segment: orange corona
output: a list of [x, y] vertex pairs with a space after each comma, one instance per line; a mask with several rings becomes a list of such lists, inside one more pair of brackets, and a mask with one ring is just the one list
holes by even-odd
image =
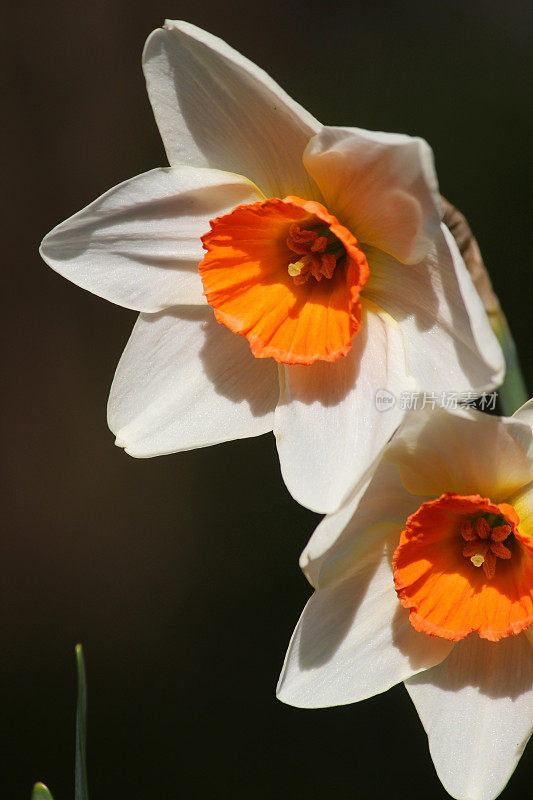
[[256, 357], [272, 357], [280, 363], [309, 365], [319, 360], [334, 361], [348, 352], [353, 338], [361, 326], [360, 294], [368, 279], [369, 271], [366, 257], [354, 236], [320, 203], [291, 196], [282, 199], [271, 199], [237, 207], [228, 214], [211, 221], [211, 230], [202, 237], [205, 255], [199, 266], [205, 295], [218, 320], [236, 333], [246, 336]]
[[408, 520], [393, 558], [395, 587], [402, 605], [410, 610], [410, 620], [415, 629], [456, 642], [475, 631], [483, 638], [493, 641], [518, 633], [533, 624], [533, 539], [521, 533], [518, 526], [520, 521], [513, 507], [504, 503], [496, 504], [478, 495], [465, 496], [447, 493], [433, 501], [424, 503]]

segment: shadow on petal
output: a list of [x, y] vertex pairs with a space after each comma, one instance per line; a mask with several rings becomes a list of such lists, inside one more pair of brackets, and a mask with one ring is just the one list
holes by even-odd
[[[434, 326], [439, 310], [439, 299], [434, 287], [434, 277], [427, 263], [432, 259], [437, 262], [438, 256], [434, 247], [421, 262], [411, 265], [407, 265], [395, 260], [392, 256], [384, 255], [378, 250], [369, 247], [364, 248], [369, 262], [370, 270], [370, 277], [363, 293], [387, 311], [399, 323], [412, 317], [419, 331], [428, 331]], [[391, 308], [387, 298], [391, 289], [390, 268], [385, 268], [380, 265], [380, 260], [385, 257], [387, 262], [394, 261], [396, 272], [394, 286], [398, 297], [393, 298], [393, 308]], [[409, 297], [416, 300], [417, 295], [424, 299], [422, 303], [409, 303]]]
[[223, 325], [217, 322], [211, 309], [188, 306], [180, 306], [172, 309], [171, 313], [178, 319], [193, 321], [203, 321], [202, 330], [204, 340], [199, 354], [204, 372], [212, 384], [217, 393], [237, 403], [247, 401], [253, 416], [263, 416], [273, 410], [279, 396], [279, 383], [277, 365], [272, 359], [256, 359], [252, 354], [246, 339], [233, 333]]
[[312, 669], [328, 662], [332, 657], [349, 632], [358, 610], [365, 597], [370, 582], [380, 563], [376, 561], [372, 567], [367, 569], [364, 574], [358, 574], [356, 580], [350, 579], [317, 591], [310, 600], [300, 621], [301, 631], [298, 654], [299, 664], [302, 670]]
[[533, 649], [525, 635], [510, 636], [498, 642], [491, 642], [482, 638], [473, 633], [469, 637], [455, 644], [451, 653], [441, 664], [410, 679], [410, 684], [433, 684], [443, 691], [455, 692], [469, 686], [477, 688], [480, 694], [493, 698], [510, 697], [513, 701], [533, 688]]
[[332, 363], [320, 361], [308, 366], [299, 365], [281, 366], [282, 378], [286, 391], [281, 391], [280, 406], [290, 403], [295, 392], [299, 402], [309, 405], [318, 402], [324, 407], [336, 407], [355, 387], [360, 375], [361, 358], [368, 339], [368, 330], [363, 316], [362, 328], [353, 338], [351, 347], [348, 353]]

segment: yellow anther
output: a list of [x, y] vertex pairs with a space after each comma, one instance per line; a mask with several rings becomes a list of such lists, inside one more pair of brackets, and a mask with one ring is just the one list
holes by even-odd
[[304, 268], [305, 264], [303, 260], [299, 260], [298, 262], [288, 264], [288, 272], [289, 276], [294, 277], [299, 276]]
[[475, 567], [481, 567], [483, 564], [485, 560], [484, 556], [481, 554], [477, 554], [472, 556], [470, 560]]

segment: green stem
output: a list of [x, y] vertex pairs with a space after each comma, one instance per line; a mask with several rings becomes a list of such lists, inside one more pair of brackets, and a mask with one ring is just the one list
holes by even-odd
[[86, 725], [87, 703], [86, 680], [85, 668], [82, 645], [78, 644], [75, 649], [76, 655], [78, 686], [78, 695], [76, 725], [76, 751], [75, 774], [75, 800], [88, 800], [88, 792], [86, 762]]
[[499, 399], [503, 415], [510, 416], [529, 399], [525, 383], [519, 363], [516, 346], [503, 311], [499, 310], [488, 315], [493, 329], [500, 343], [505, 357], [506, 371], [504, 382], [498, 389]]

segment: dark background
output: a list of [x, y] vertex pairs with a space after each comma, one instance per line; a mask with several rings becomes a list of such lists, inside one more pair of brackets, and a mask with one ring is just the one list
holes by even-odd
[[[136, 315], [81, 291], [46, 268], [37, 255], [38, 242], [49, 229], [116, 183], [166, 162], [146, 95], [140, 63], [143, 40], [166, 17], [187, 19], [217, 34], [262, 66], [322, 122], [423, 135], [434, 147], [442, 192], [467, 215], [475, 231], [518, 344], [528, 384], [533, 385], [531, 342], [532, 85], [533, 9], [528, 2], [310, 2], [141, 2], [137, 0], [92, 0], [88, 2], [12, 3], [5, 25], [7, 43], [4, 160], [4, 254], [3, 449], [4, 526], [0, 563], [0, 799], [28, 800], [33, 781], [45, 780], [57, 800], [72, 799], [75, 695], [74, 644], [85, 645], [89, 683], [89, 775], [92, 798], [301, 798], [446, 798], [429, 759], [424, 732], [403, 687], [349, 708], [302, 712], [276, 702], [274, 688], [290, 634], [309, 592], [296, 560], [318, 518], [293, 502], [282, 485], [272, 436], [151, 460], [133, 460], [116, 448], [104, 421], [108, 387]], [[506, 800], [528, 797], [533, 779], [533, 756], [530, 748], [503, 795]]]

